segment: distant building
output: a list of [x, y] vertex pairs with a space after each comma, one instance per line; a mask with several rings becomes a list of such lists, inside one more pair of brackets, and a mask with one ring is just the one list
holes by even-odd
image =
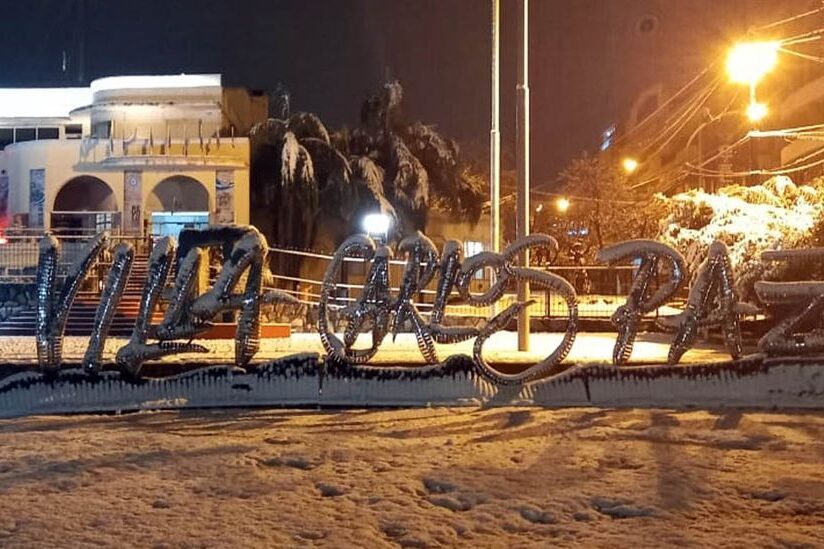
[[[824, 11], [814, 11], [822, 6], [820, 0], [727, 0], [686, 0], [675, 8], [670, 0], [638, 0], [630, 3], [606, 2], [608, 29], [606, 33], [610, 54], [605, 60], [605, 68], [616, 75], [615, 107], [626, 114], [617, 120], [602, 120], [601, 147], [616, 158], [633, 157], [642, 163], [635, 176], [639, 181], [654, 179], [646, 188], [652, 191], [675, 192], [698, 186], [710, 190], [724, 183], [752, 183], [765, 177], [724, 177], [722, 173], [740, 173], [753, 169], [777, 169], [801, 158], [824, 145], [822, 141], [788, 141], [782, 138], [756, 138], [722, 154], [718, 154], [753, 128], [744, 112], [749, 101], [746, 86], [729, 83], [724, 68], [725, 54], [738, 41], [771, 40], [814, 34], [824, 25]], [[813, 40], [790, 47], [814, 58], [809, 60], [782, 53], [777, 67], [758, 84], [758, 100], [768, 104], [769, 114], [758, 126], [762, 131], [824, 122], [824, 73], [815, 59], [824, 57], [824, 41]], [[711, 89], [717, 86], [707, 102], [685, 121], [680, 116], [693, 93]], [[687, 163], [700, 164], [709, 160], [706, 175], [678, 172]], [[679, 99], [668, 102], [686, 84], [704, 70], [708, 71]], [[792, 177], [802, 180], [822, 174], [818, 166], [809, 172], [795, 172]], [[658, 116], [648, 123], [643, 122], [656, 111]]]
[[176, 234], [184, 226], [198, 227], [210, 223], [249, 223], [249, 145], [246, 137], [252, 124], [266, 117], [267, 101], [242, 89], [222, 88], [220, 75], [106, 77], [94, 81], [86, 88], [0, 89], [0, 222], [13, 229], [51, 230], [57, 232], [92, 232], [106, 229], [127, 234]]

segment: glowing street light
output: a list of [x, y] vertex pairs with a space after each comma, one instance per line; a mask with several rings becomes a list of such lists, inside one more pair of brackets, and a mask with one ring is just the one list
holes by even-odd
[[622, 166], [624, 170], [627, 174], [631, 174], [636, 171], [639, 165], [638, 161], [632, 158], [627, 157], [622, 160]]
[[728, 54], [726, 66], [727, 72], [732, 82], [754, 86], [777, 65], [780, 43], [776, 41], [763, 41], [761, 42], [746, 42], [735, 45]]
[[570, 203], [568, 199], [563, 197], [557, 199], [556, 203], [556, 207], [559, 212], [563, 213], [567, 211], [570, 205]]
[[367, 215], [363, 218], [362, 225], [363, 230], [370, 236], [375, 236], [386, 240], [391, 223], [390, 216], [382, 213], [372, 213]]
[[748, 118], [751, 122], [757, 122], [763, 119], [768, 113], [768, 109], [766, 105], [762, 103], [756, 101], [752, 101], [748, 106], [746, 110], [746, 114]]

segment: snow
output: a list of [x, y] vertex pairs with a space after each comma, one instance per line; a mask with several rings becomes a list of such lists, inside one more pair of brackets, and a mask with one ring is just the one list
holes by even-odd
[[759, 413], [735, 411], [701, 411], [503, 408], [435, 408], [393, 411], [215, 410], [100, 416], [42, 417], [0, 421], [0, 545], [4, 547], [111, 547], [127, 545], [146, 547], [558, 547], [747, 547], [815, 547], [824, 545], [824, 481], [820, 473], [824, 444], [824, 416], [819, 413]]

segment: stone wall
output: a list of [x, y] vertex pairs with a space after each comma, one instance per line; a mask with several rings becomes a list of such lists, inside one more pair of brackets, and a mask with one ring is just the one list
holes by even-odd
[[36, 304], [36, 286], [32, 283], [24, 284], [0, 283], [0, 322], [22, 310], [34, 308]]

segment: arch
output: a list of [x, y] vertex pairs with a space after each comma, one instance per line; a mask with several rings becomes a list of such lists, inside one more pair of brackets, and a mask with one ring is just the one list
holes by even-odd
[[111, 187], [104, 181], [96, 177], [87, 175], [82, 175], [70, 179], [62, 185], [55, 196], [52, 211], [61, 212], [118, 212], [118, 207], [116, 197]]
[[173, 175], [158, 182], [153, 188], [146, 201], [146, 210], [152, 212], [156, 211], [179, 212], [210, 212], [210, 201], [209, 192], [205, 185], [196, 179], [185, 175]]

